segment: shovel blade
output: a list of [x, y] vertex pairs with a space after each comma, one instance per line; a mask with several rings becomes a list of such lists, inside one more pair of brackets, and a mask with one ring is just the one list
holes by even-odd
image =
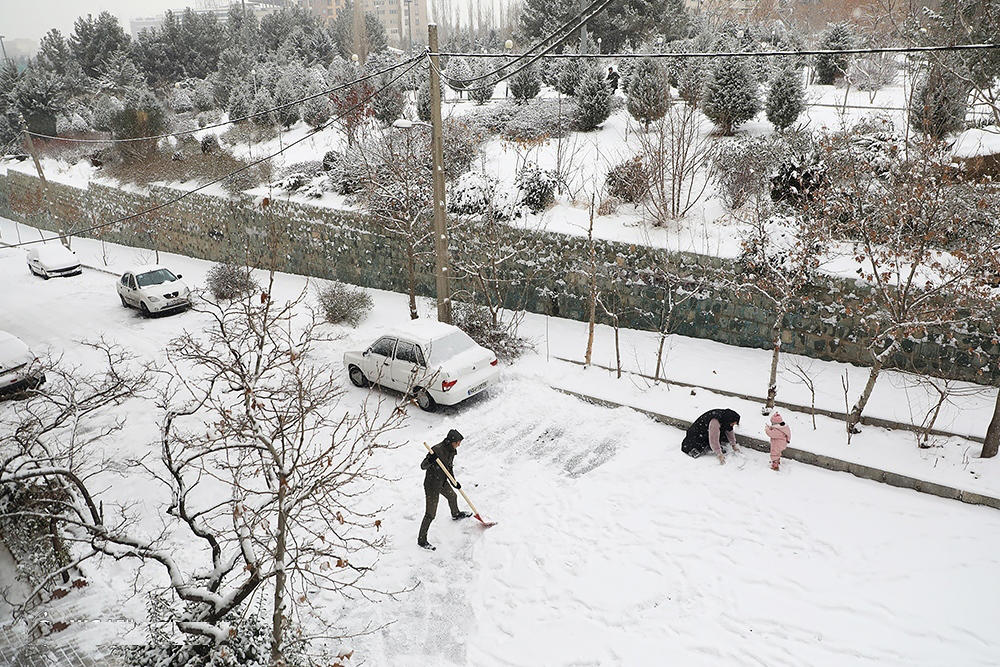
[[483, 528], [489, 528], [498, 524], [494, 521], [486, 521], [478, 514], [474, 514], [475, 518], [479, 521]]

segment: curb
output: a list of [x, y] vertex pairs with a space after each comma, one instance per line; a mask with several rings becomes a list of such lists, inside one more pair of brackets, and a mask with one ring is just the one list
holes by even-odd
[[[699, 389], [728, 397], [737, 398], [762, 404], [766, 402], [764, 398], [736, 392], [673, 380], [662, 378], [657, 378], [640, 372], [623, 370], [622, 373], [637, 376], [654, 382], [667, 384], [680, 387]], [[904, 430], [923, 435], [924, 429], [911, 424], [862, 415], [860, 421], [862, 425], [878, 427], [894, 430]], [[847, 414], [842, 412], [820, 408], [813, 408], [776, 399], [774, 406], [807, 414], [814, 412], [819, 415], [828, 417], [846, 422]], [[946, 437], [956, 437], [983, 444], [985, 439], [978, 436], [954, 433], [937, 429], [931, 429], [926, 432], [930, 435]], [[577, 360], [552, 355], [553, 359], [580, 366], [585, 366], [584, 362]], [[591, 366], [616, 373], [615, 368], [591, 362]]]
[[[949, 486], [926, 481], [905, 475], [886, 471], [862, 464], [850, 462], [829, 456], [795, 448], [788, 446], [781, 456], [800, 462], [833, 471], [849, 473], [860, 478], [943, 498], [956, 500], [964, 503], [1000, 509], [1000, 499], [983, 494], [963, 490]], [[605, 399], [598, 398], [578, 392], [549, 385], [553, 389], [559, 392], [596, 405], [611, 408], [629, 408], [661, 423], [686, 430], [692, 422], [664, 414]], [[770, 452], [769, 442], [760, 439], [738, 434], [737, 441], [741, 446], [761, 452]]]

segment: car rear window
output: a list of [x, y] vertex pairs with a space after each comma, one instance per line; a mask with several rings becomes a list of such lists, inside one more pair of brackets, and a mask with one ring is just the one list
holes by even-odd
[[440, 363], [460, 353], [477, 346], [474, 340], [465, 333], [461, 331], [456, 331], [441, 338], [432, 341], [427, 351], [429, 359], [433, 363]]
[[137, 275], [138, 285], [141, 287], [156, 285], [176, 280], [176, 276], [170, 271], [166, 269], [160, 269]]

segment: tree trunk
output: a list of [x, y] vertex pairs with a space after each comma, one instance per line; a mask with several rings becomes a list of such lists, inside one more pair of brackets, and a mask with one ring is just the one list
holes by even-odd
[[596, 314], [597, 290], [597, 277], [596, 252], [593, 239], [594, 197], [592, 196], [590, 208], [590, 219], [588, 233], [588, 237], [590, 248], [591, 271], [590, 276], [589, 310], [588, 325], [588, 338], [585, 355], [585, 366], [589, 367], [591, 363], [595, 326]]
[[987, 430], [984, 443], [981, 454], [981, 458], [990, 458], [996, 456], [1000, 447], [1000, 392], [998, 392], [994, 413], [990, 424]]
[[415, 284], [416, 278], [414, 250], [411, 247], [407, 260], [408, 291], [409, 307], [411, 320], [418, 319], [418, 315], [415, 291]]
[[875, 361], [864, 389], [859, 397], [857, 402], [848, 417], [847, 424], [847, 430], [851, 433], [858, 433], [857, 425], [860, 421], [862, 413], [870, 397], [884, 363], [896, 346], [894, 341], [881, 353], [875, 357]]
[[782, 329], [781, 324], [784, 318], [784, 312], [775, 320], [774, 333], [774, 338], [772, 356], [770, 367], [766, 403], [765, 402], [764, 414], [768, 414], [774, 407], [777, 390], [776, 382], [776, 378], [781, 346], [781, 337]]
[[656, 368], [654, 375], [654, 379], [658, 381], [660, 380], [660, 374], [662, 366], [662, 357], [666, 334], [662, 329], [660, 332], [657, 355]]
[[278, 522], [276, 538], [277, 538], [274, 558], [276, 567], [272, 622], [271, 659], [272, 666], [284, 665], [282, 654], [282, 637], [284, 626], [283, 618], [286, 576], [285, 567], [287, 519], [286, 515], [285, 500], [287, 489], [287, 479], [284, 473], [280, 473], [278, 481], [278, 497], [277, 506]]

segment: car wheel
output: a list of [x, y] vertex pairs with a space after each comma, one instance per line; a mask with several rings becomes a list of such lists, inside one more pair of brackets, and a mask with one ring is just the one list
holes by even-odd
[[436, 409], [436, 403], [428, 392], [422, 388], [417, 388], [415, 391], [415, 397], [418, 405], [423, 411], [432, 412]]
[[128, 308], [130, 307], [128, 303], [124, 298], [122, 295], [119, 295], [120, 300], [123, 307]]
[[145, 303], [140, 301], [140, 310], [143, 316], [147, 317], [151, 316], [151, 313]]
[[360, 368], [352, 364], [349, 368], [349, 377], [351, 381], [355, 386], [363, 388], [367, 387], [369, 383], [363, 372]]

